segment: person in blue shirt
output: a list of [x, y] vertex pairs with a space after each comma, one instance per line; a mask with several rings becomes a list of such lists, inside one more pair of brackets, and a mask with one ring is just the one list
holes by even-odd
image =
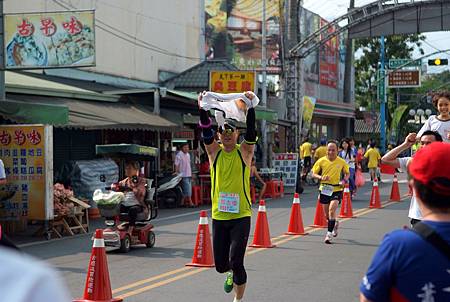
[[[450, 301], [450, 255], [419, 235], [416, 225], [414, 230], [397, 230], [387, 234], [384, 238], [372, 261], [360, 285], [360, 302], [392, 301], [427, 302]], [[450, 161], [447, 156], [450, 152], [450, 144], [439, 142], [434, 142], [420, 149], [412, 160], [408, 170], [411, 176], [410, 184], [413, 186], [415, 194], [423, 215], [423, 223], [442, 239], [443, 245], [450, 245], [450, 172]]]

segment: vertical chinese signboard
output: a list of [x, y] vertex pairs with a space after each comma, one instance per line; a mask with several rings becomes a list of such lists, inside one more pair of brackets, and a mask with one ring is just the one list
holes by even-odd
[[46, 13], [22, 14], [6, 14], [4, 17], [4, 41], [5, 65], [6, 69], [35, 68], [70, 67], [91, 66], [95, 65], [95, 50], [94, 11], [74, 11], [70, 12]]
[[7, 184], [0, 188], [0, 221], [21, 221], [29, 219], [36, 220], [48, 220], [53, 218], [53, 212], [52, 185], [53, 179], [51, 159], [52, 155], [52, 141], [51, 136], [52, 130], [51, 126], [37, 125], [2, 125], [0, 128], [0, 157], [4, 163], [7, 180]]
[[278, 171], [282, 171], [284, 175], [283, 177], [284, 185], [287, 187], [291, 187], [296, 185], [297, 176], [298, 168], [298, 153], [275, 153], [272, 159], [272, 166]]
[[211, 71], [210, 73], [209, 90], [220, 93], [239, 93], [247, 91], [252, 91], [256, 93], [256, 84], [255, 72], [249, 71]]

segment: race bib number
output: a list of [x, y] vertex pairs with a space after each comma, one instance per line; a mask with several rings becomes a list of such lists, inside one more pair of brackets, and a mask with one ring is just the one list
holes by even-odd
[[323, 185], [322, 187], [321, 194], [328, 196], [331, 196], [333, 193], [333, 188], [334, 190], [333, 186], [329, 185]]
[[235, 193], [228, 193], [220, 192], [219, 197], [218, 208], [220, 212], [233, 213], [239, 213], [239, 208], [240, 203], [239, 194]]

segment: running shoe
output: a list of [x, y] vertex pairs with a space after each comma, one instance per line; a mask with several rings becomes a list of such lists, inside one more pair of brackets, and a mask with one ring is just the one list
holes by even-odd
[[230, 293], [233, 289], [233, 273], [228, 271], [226, 279], [224, 283], [224, 290], [226, 293]]
[[335, 224], [334, 228], [332, 232], [332, 236], [335, 237], [339, 236], [338, 235], [338, 233], [339, 221], [336, 221]]
[[326, 236], [325, 237], [324, 242], [327, 244], [331, 244], [332, 238], [332, 234], [331, 232], [327, 232]]

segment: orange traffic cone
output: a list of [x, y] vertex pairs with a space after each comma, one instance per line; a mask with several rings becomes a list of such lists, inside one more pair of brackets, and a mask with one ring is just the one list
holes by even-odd
[[343, 199], [339, 216], [341, 218], [354, 218], [352, 208], [352, 204], [349, 187], [349, 184], [345, 184], [343, 195]]
[[305, 235], [307, 234], [304, 229], [301, 210], [300, 202], [298, 193], [295, 193], [294, 196], [291, 212], [290, 221], [288, 228], [288, 231], [284, 234], [291, 235]]
[[212, 247], [209, 229], [207, 213], [204, 209], [200, 213], [200, 217], [194, 252], [192, 259], [190, 263], [186, 264], [186, 266], [205, 267], [215, 267], [213, 256]]
[[90, 259], [83, 298], [72, 300], [75, 302], [93, 302], [97, 301], [106, 302], [118, 302], [123, 301], [123, 299], [117, 298], [113, 298], [111, 288], [107, 260], [103, 235], [103, 230], [97, 228], [95, 235], [92, 251]]
[[397, 176], [395, 173], [394, 176], [392, 187], [391, 189], [390, 200], [393, 201], [400, 201], [400, 197], [399, 186]]
[[254, 237], [253, 242], [249, 247], [260, 248], [272, 248], [276, 246], [271, 243], [270, 235], [269, 226], [266, 213], [265, 201], [260, 199], [257, 219], [254, 233]]
[[378, 180], [375, 178], [373, 182], [373, 186], [371, 194], [371, 200], [370, 198], [369, 208], [381, 208], [380, 196], [379, 193], [378, 184]]
[[322, 204], [320, 202], [320, 194], [318, 197], [315, 215], [313, 225], [311, 225], [312, 227], [319, 228], [327, 228], [328, 226], [328, 222], [326, 216], [325, 216]]

